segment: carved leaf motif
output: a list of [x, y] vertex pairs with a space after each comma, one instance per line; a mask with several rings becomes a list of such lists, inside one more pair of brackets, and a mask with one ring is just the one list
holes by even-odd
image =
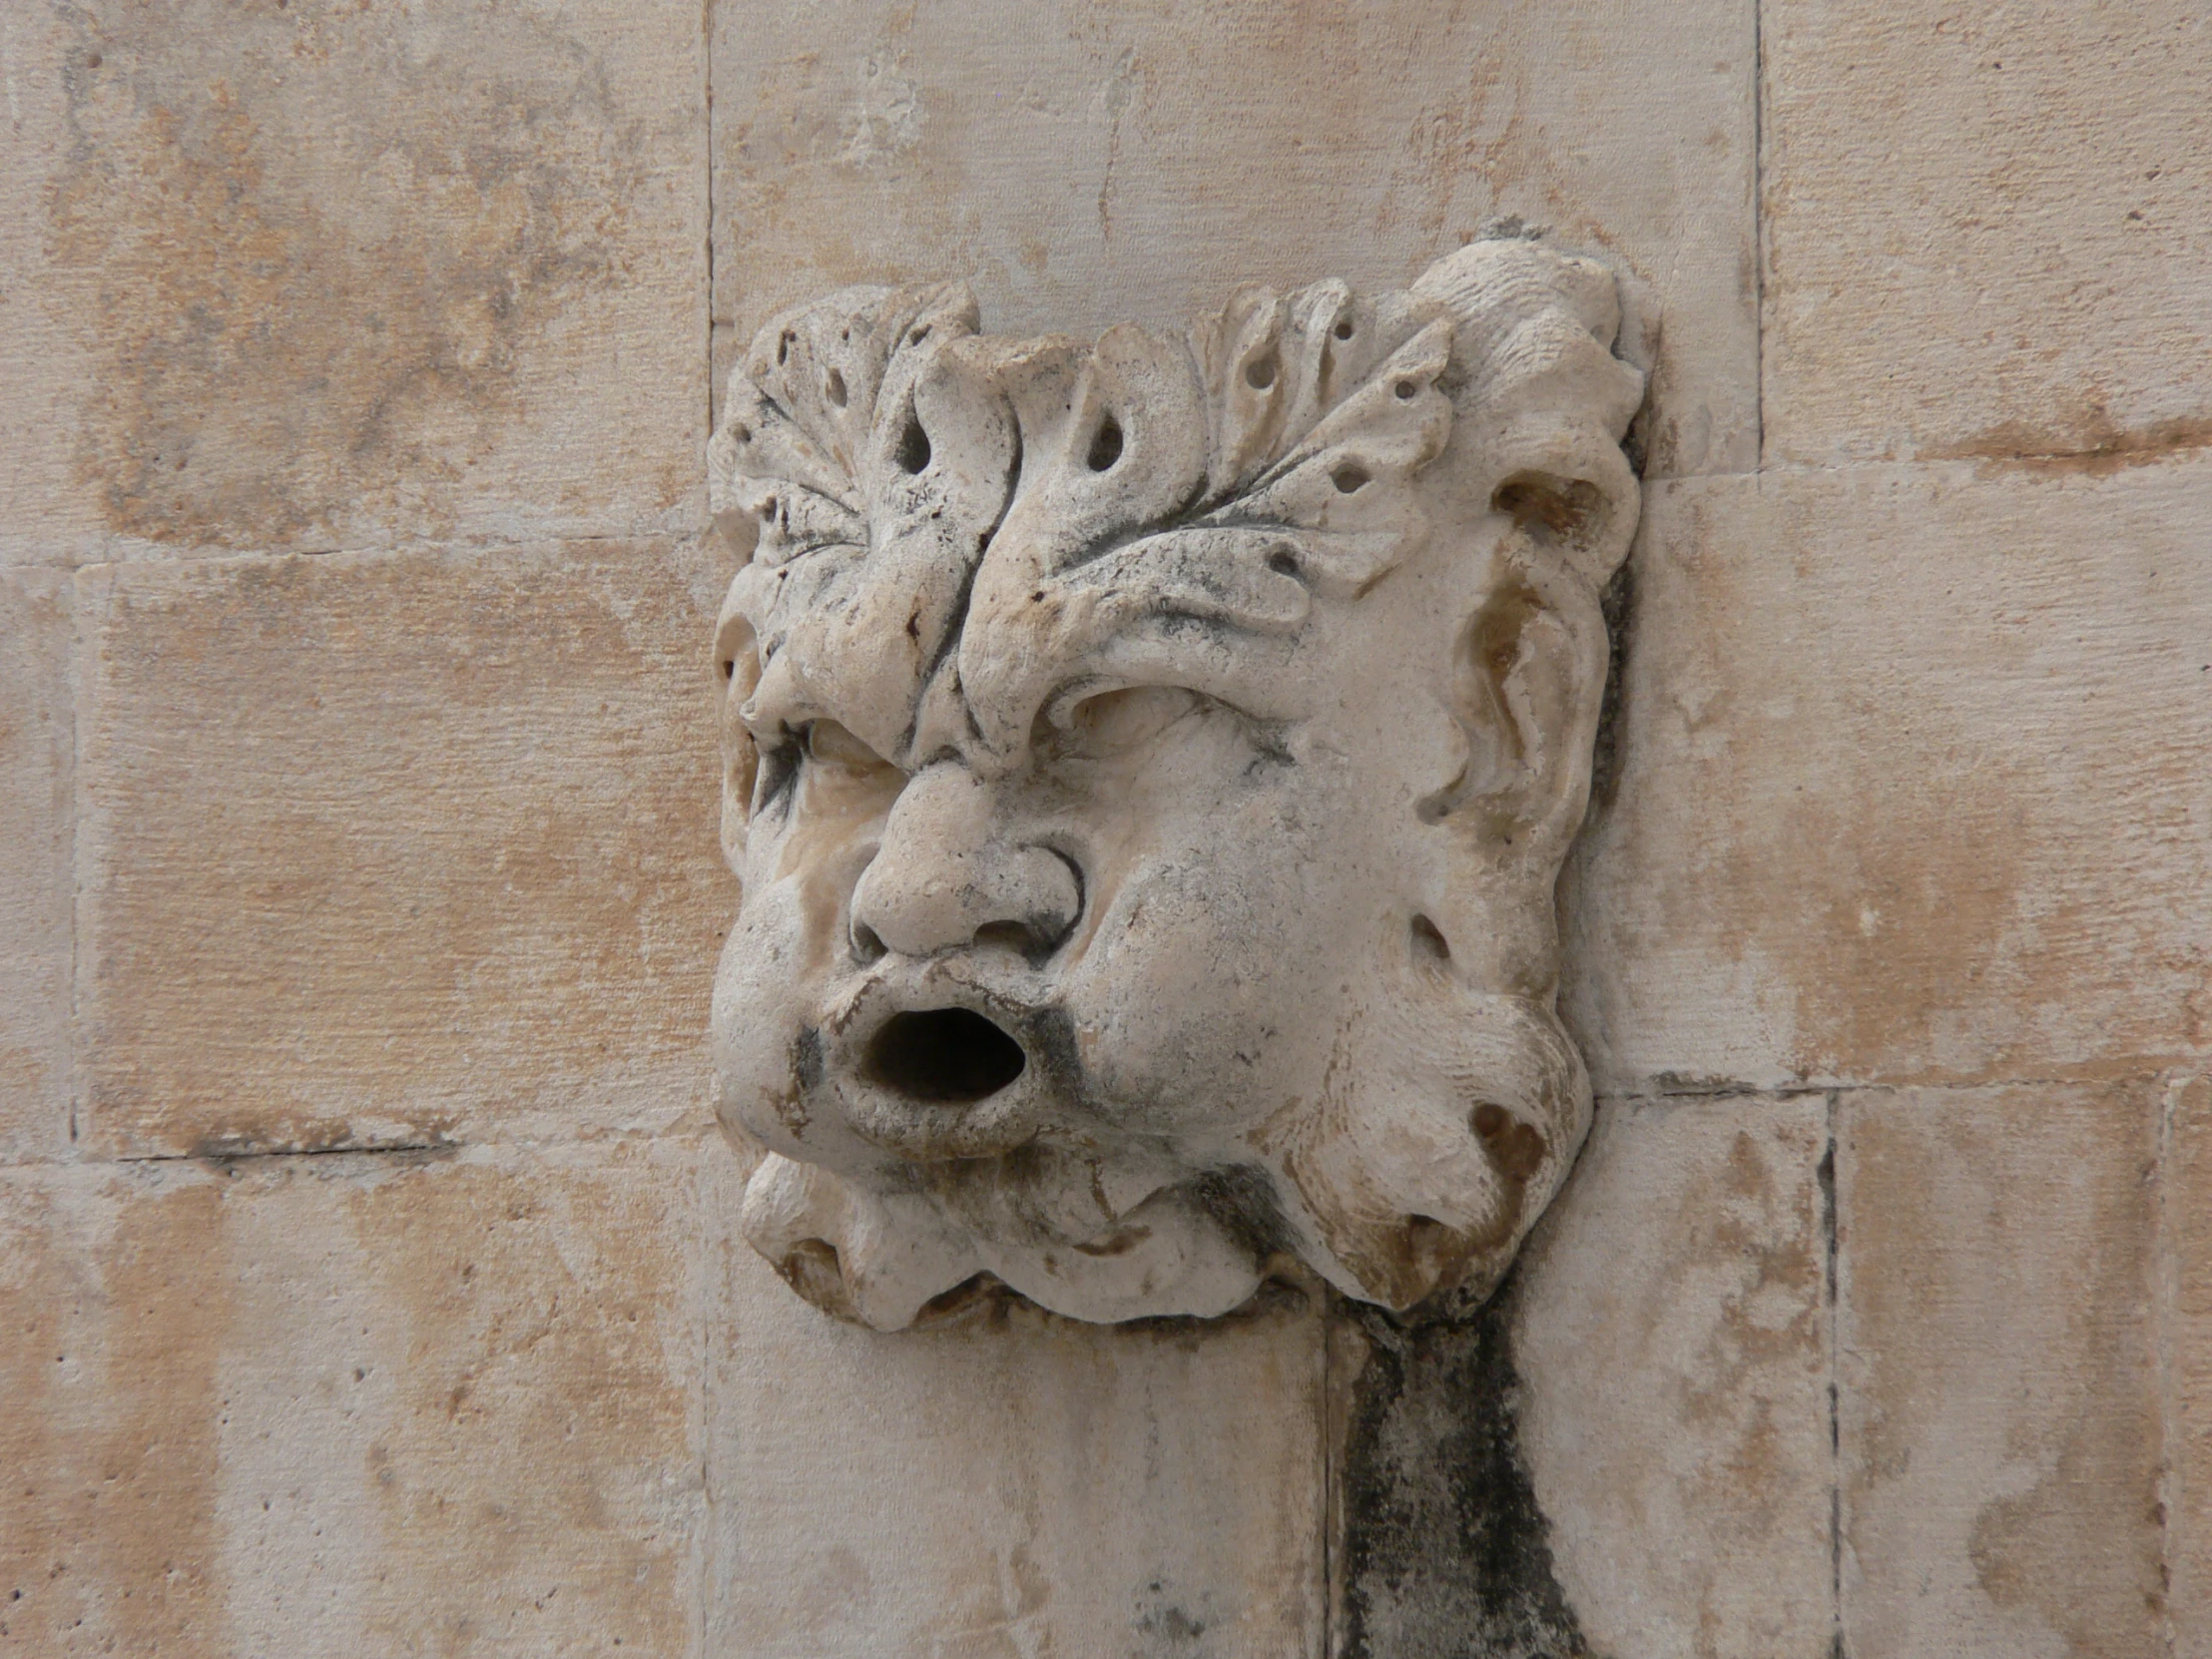
[[770, 566], [832, 546], [867, 549], [874, 501], [897, 469], [896, 434], [885, 434], [891, 415], [901, 427], [910, 415], [915, 381], [939, 346], [976, 331], [978, 310], [964, 283], [912, 289], [852, 288], [774, 320], [758, 334], [741, 372], [732, 376], [724, 421], [710, 448], [711, 507], [719, 520], [741, 516], [759, 527], [755, 558]]

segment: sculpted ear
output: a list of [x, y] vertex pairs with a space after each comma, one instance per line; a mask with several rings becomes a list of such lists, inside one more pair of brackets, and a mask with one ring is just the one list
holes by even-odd
[[1468, 765], [1457, 781], [1423, 811], [1433, 822], [1448, 818], [1497, 862], [1555, 864], [1578, 828], [1586, 805], [1609, 658], [1609, 641], [1598, 597], [1575, 572], [1533, 562], [1512, 561], [1462, 629], [1456, 648], [1454, 712], [1468, 740]]
[[1468, 740], [1468, 767], [1425, 811], [1435, 820], [1452, 817], [1489, 863], [1549, 870], [1564, 853], [1585, 807], [1610, 649], [1598, 595], [1626, 552], [1637, 522], [1641, 491], [1619, 441], [1642, 398], [1643, 376], [1611, 353], [1621, 314], [1614, 276], [1603, 266], [1523, 239], [1474, 242], [1430, 269], [1412, 289], [1453, 319], [1454, 446], [1465, 517], [1480, 521], [1476, 541], [1498, 537], [1499, 553], [1488, 584], [1456, 643], [1454, 711]]

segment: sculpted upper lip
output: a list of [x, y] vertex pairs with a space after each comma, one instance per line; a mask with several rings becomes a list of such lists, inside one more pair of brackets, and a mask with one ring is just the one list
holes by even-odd
[[1033, 1020], [1046, 1001], [1035, 993], [1040, 977], [1023, 965], [985, 961], [971, 955], [949, 955], [915, 963], [882, 964], [843, 987], [824, 1011], [822, 1030], [839, 1042], [854, 1030], [869, 1031], [897, 1013], [953, 1006], [967, 1007], [1004, 1026], [1019, 1038], [1020, 1026]]

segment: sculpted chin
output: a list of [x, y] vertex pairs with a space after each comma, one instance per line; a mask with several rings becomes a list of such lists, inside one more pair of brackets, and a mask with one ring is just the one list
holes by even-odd
[[1583, 813], [1608, 654], [1598, 595], [1633, 533], [1638, 486], [1618, 442], [1641, 398], [1641, 376], [1612, 354], [1618, 300], [1605, 269], [1525, 240], [1476, 242], [1402, 291], [1367, 299], [1332, 281], [1285, 295], [1246, 289], [1183, 335], [1116, 326], [1094, 341], [984, 337], [965, 288], [847, 289], [769, 324], [737, 371], [710, 457], [717, 516], [750, 552], [721, 613], [725, 846], [744, 896], [719, 969], [712, 1016], [722, 1122], [762, 1159], [745, 1195], [743, 1231], [802, 1295], [834, 1314], [897, 1330], [994, 1283], [1079, 1320], [1221, 1315], [1300, 1265], [1350, 1297], [1401, 1312], [1463, 1306], [1489, 1294], [1575, 1156], [1591, 1110], [1585, 1069], [1555, 1016], [1554, 878]]

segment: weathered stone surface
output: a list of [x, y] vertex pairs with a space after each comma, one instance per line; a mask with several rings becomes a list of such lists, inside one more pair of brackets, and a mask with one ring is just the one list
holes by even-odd
[[2161, 1584], [2160, 1393], [2152, 1331], [2154, 1175], [2164, 1085], [2157, 1081], [1847, 1093], [1839, 1112], [1838, 1189], [1844, 1636], [1852, 1655], [1955, 1655], [1963, 1659], [2146, 1659], [2165, 1652]]
[[1585, 1631], [1557, 1576], [1552, 1529], [1536, 1497], [1522, 1444], [1523, 1388], [1511, 1338], [1517, 1299], [1512, 1281], [1470, 1318], [1405, 1326], [1364, 1305], [1345, 1303], [1332, 1329], [1330, 1417], [1335, 1431], [1331, 1475], [1332, 1659], [1392, 1659], [1398, 1655], [1450, 1655], [1454, 1659], [1519, 1659], [1525, 1655], [1584, 1655]]
[[701, 1217], [699, 1142], [545, 1158], [478, 1152], [446, 1160], [339, 1158], [245, 1161], [226, 1172], [186, 1165], [17, 1169], [0, 1176], [0, 1626], [25, 1652], [296, 1655], [695, 1652], [703, 1519], [701, 1416], [704, 1291], [689, 1263]]
[[1825, 1097], [1604, 1104], [1573, 1178], [1533, 1237], [1515, 1279], [1511, 1357], [1520, 1381], [1519, 1441], [1546, 1526], [1553, 1573], [1591, 1651], [1628, 1659], [1829, 1659], [1834, 1631], [1830, 1326]]
[[1564, 246], [1605, 253], [1626, 272], [1643, 330], [1628, 350], [1654, 376], [1649, 435], [1652, 474], [1749, 468], [1757, 458], [1754, 12], [1750, 0], [1449, 4], [1382, 10], [1339, 1], [1291, 7], [1014, 0], [920, 9], [873, 0], [715, 7], [716, 317], [745, 338], [776, 310], [840, 283], [973, 275], [993, 331], [1095, 330], [1125, 317], [1172, 326], [1244, 280], [1285, 288], [1329, 271], [1371, 290], [1402, 283], [1494, 215], [1551, 225]]
[[69, 675], [72, 623], [71, 584], [64, 572], [0, 572], [0, 1161], [56, 1154], [69, 1144], [71, 1068], [68, 1024], [72, 946], [74, 702]]
[[215, 1516], [221, 1389], [219, 1356], [230, 1326], [220, 1222], [222, 1182], [198, 1169], [115, 1173], [48, 1165], [0, 1170], [0, 1639], [28, 1653], [138, 1652], [216, 1659], [229, 1651], [223, 1628], [223, 1575]]
[[1767, 7], [1761, 44], [1768, 93], [1763, 167], [1768, 247], [1765, 432], [1771, 455], [1797, 460], [2062, 453], [2116, 457], [2212, 439], [2212, 386], [2194, 370], [2212, 347], [2212, 175], [2203, 166], [2204, 83], [2212, 71], [2212, 21], [2193, 0], [2149, 0], [2137, 5], [1900, 7], [1881, 0]]
[[1176, 335], [1117, 325], [1091, 345], [982, 335], [965, 286], [852, 287], [769, 321], [734, 378], [710, 458], [713, 513], [749, 551], [721, 616], [723, 841], [746, 889], [715, 983], [716, 1104], [726, 1127], [769, 1151], [747, 1192], [745, 1234], [810, 1301], [880, 1330], [900, 1329], [982, 1275], [1063, 1316], [1100, 1321], [1227, 1314], [1290, 1257], [1349, 1297], [1398, 1311], [1485, 1298], [1563, 1177], [1590, 1117], [1588, 1080], [1557, 1019], [1556, 874], [1585, 812], [1609, 646], [1599, 593], [1633, 536], [1639, 487], [1620, 445], [1644, 381], [1614, 355], [1618, 283], [1606, 267], [1519, 237], [1484, 238], [1437, 261], [1408, 290], [1366, 296], [1333, 279], [1279, 295], [1250, 286]]
[[507, 537], [676, 529], [696, 514], [706, 416], [705, 116], [700, 8], [686, 0], [476, 6], [429, 0], [402, 13], [335, 0], [244, 7], [221, 0], [146, 8], [25, 0], [8, 16], [6, 165], [0, 172], [0, 355], [11, 393], [0, 419], [0, 557], [89, 557], [141, 547], [358, 547], [429, 536]]
[[1015, 1305], [983, 1324], [887, 1336], [836, 1323], [792, 1298], [763, 1262], [732, 1240], [730, 1306], [714, 1374], [710, 1478], [717, 1528], [706, 1651], [764, 1659], [814, 1659], [830, 1654], [1029, 1656], [1091, 1653], [1320, 1659], [1323, 1627], [1322, 1317], [1293, 1298], [1227, 1322], [1083, 1326]]
[[2212, 462], [2190, 458], [2099, 476], [1924, 467], [1692, 481], [1652, 489], [1638, 552], [1622, 703], [1584, 843], [1568, 867], [1570, 1008], [1602, 1093], [1718, 1079], [1936, 1081], [2107, 1071], [2212, 1051], [2212, 591], [2201, 528], [2212, 514]]
[[2168, 1080], [2163, 1103], [2166, 1119], [2160, 1186], [2161, 1254], [2159, 1264], [2164, 1372], [2165, 1433], [2168, 1603], [2176, 1659], [2212, 1659], [2212, 1075], [2181, 1072]]
[[587, 542], [464, 555], [383, 554], [127, 564], [80, 575], [89, 701], [82, 726], [84, 903], [78, 957], [89, 1140], [108, 1152], [183, 1152], [422, 1143], [494, 1131], [542, 1137], [610, 1127], [664, 1127], [705, 1104], [707, 989], [729, 890], [714, 831], [713, 693], [706, 652], [717, 576], [662, 543]]

